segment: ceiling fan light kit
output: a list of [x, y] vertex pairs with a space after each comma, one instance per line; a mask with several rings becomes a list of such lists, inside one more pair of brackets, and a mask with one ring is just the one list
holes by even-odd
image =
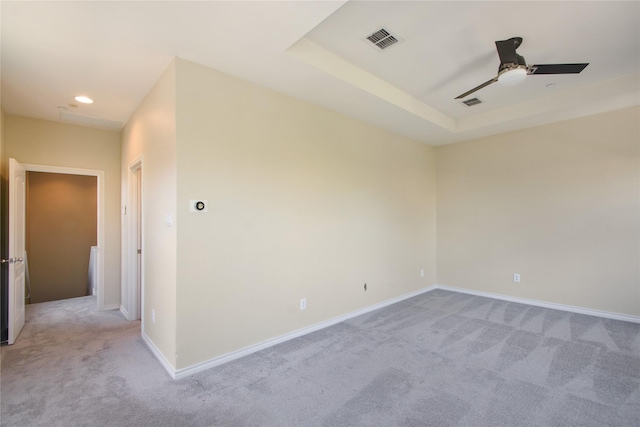
[[505, 85], [513, 85], [523, 81], [527, 74], [527, 70], [526, 67], [518, 66], [519, 67], [503, 70], [498, 76], [498, 82]]
[[463, 98], [493, 83], [498, 82], [507, 85], [513, 85], [523, 80], [526, 76], [531, 75], [543, 74], [547, 75], [560, 74], [579, 74], [589, 63], [557, 64], [542, 64], [527, 66], [524, 57], [516, 53], [516, 49], [520, 46], [523, 40], [521, 37], [513, 37], [509, 39], [495, 42], [496, 47], [500, 60], [500, 64], [497, 76], [466, 92], [456, 97], [455, 99]]

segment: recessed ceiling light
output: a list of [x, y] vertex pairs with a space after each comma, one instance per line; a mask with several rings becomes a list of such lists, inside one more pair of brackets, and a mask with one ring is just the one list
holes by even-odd
[[87, 104], [91, 104], [94, 102], [93, 99], [90, 98], [85, 96], [76, 96], [74, 99], [79, 102]]

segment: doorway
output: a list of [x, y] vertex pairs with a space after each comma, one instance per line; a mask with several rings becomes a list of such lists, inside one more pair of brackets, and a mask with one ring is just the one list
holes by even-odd
[[[24, 251], [26, 239], [24, 228], [26, 217], [25, 207], [26, 183], [26, 172], [38, 172], [79, 175], [86, 175], [96, 177], [97, 183], [97, 251], [95, 251], [95, 271], [93, 275], [95, 287], [97, 294], [97, 310], [105, 310], [104, 300], [105, 218], [105, 172], [100, 170], [83, 169], [53, 166], [28, 164], [21, 164], [14, 159], [9, 159], [9, 177], [8, 181], [9, 197], [3, 197], [3, 203], [7, 203], [7, 209], [10, 213], [6, 228], [8, 236], [8, 242], [7, 259], [2, 258], [2, 263], [9, 265], [8, 272], [8, 281], [3, 276], [2, 301], [7, 303], [2, 305], [1, 310], [2, 328], [2, 342], [6, 341], [11, 345], [24, 325], [25, 293], [25, 281], [19, 278], [26, 278], [26, 268], [24, 275], [18, 270], [25, 266]], [[20, 183], [24, 183], [21, 190], [17, 191]]]
[[95, 256], [91, 256], [91, 252], [97, 248], [97, 176], [51, 173], [27, 171], [26, 176], [26, 250], [28, 266], [27, 303], [38, 303], [92, 295], [96, 294], [89, 272], [94, 271]]
[[95, 280], [94, 285], [97, 296], [97, 310], [104, 310], [104, 258], [105, 250], [104, 246], [105, 236], [105, 180], [104, 171], [99, 170], [61, 167], [55, 166], [28, 164], [22, 164], [28, 173], [35, 172], [52, 174], [77, 175], [95, 178], [96, 191], [95, 195], [96, 213], [96, 221], [94, 225], [96, 229], [96, 244], [92, 254], [95, 258], [94, 271], [93, 276]]

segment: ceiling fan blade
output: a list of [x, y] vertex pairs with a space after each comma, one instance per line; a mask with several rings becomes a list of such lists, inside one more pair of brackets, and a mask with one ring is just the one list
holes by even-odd
[[472, 89], [456, 97], [455, 99], [458, 99], [463, 98], [487, 86], [499, 80], [496, 76], [495, 78], [491, 79]]
[[516, 52], [517, 47], [522, 43], [522, 37], [514, 37], [507, 40], [499, 41], [495, 42], [499, 57], [500, 57], [501, 64], [512, 63], [518, 63], [518, 56]]
[[589, 63], [576, 63], [574, 64], [545, 64], [533, 65], [529, 67], [529, 74], [575, 74], [580, 73]]

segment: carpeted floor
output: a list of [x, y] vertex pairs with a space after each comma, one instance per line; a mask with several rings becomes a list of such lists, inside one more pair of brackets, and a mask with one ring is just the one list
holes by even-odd
[[3, 426], [484, 426], [640, 426], [640, 325], [439, 290], [433, 291], [178, 381], [172, 380], [140, 339], [139, 322], [127, 322], [118, 312], [95, 312], [95, 296], [28, 306], [26, 326], [15, 345], [1, 349], [1, 422]]

